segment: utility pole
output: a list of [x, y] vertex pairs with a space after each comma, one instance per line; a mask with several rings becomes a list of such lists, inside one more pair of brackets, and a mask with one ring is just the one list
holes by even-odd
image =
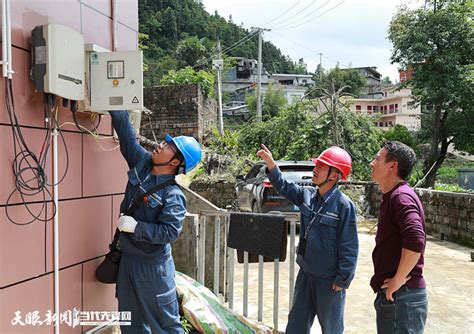
[[319, 77], [319, 78], [321, 82], [322, 74], [322, 54], [324, 53], [318, 53], [320, 57], [320, 62]]
[[258, 30], [259, 37], [258, 44], [258, 64], [257, 62], [258, 67], [257, 88], [257, 103], [256, 118], [257, 122], [261, 122], [262, 120], [262, 116], [261, 85], [262, 63], [262, 35], [263, 31], [270, 31], [270, 29], [260, 28], [256, 27], [258, 28], [252, 28]]
[[221, 136], [225, 135], [224, 134], [223, 116], [222, 103], [222, 75], [221, 71], [223, 66], [223, 61], [221, 58], [221, 49], [220, 40], [218, 40], [218, 58], [217, 60], [213, 60], [213, 67], [217, 69], [218, 91], [218, 100], [219, 114], [218, 118], [219, 120], [218, 129]]

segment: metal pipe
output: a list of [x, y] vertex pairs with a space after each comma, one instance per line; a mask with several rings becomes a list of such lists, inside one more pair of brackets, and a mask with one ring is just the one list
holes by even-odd
[[290, 262], [289, 271], [289, 306], [290, 310], [293, 305], [294, 290], [295, 278], [295, 258], [296, 252], [295, 245], [296, 225], [296, 221], [292, 219], [291, 221], [290, 219], [290, 255], [289, 264]]
[[8, 60], [7, 43], [8, 45], [7, 36], [7, 15], [6, 0], [2, 0], [2, 65], [3, 77], [7, 78], [8, 76]]
[[199, 240], [198, 245], [198, 281], [203, 285], [205, 285], [205, 255], [206, 257], [205, 247], [206, 221], [206, 217], [205, 215], [201, 215], [199, 221], [199, 232], [198, 236]]
[[11, 51], [12, 53], [11, 42], [11, 4], [10, 0], [6, 0], [6, 12], [7, 26], [6, 24], [7, 32], [7, 59], [8, 63], [7, 65], [8, 69], [7, 71], [8, 79], [12, 79], [13, 70], [12, 67], [12, 58]]
[[263, 259], [264, 261], [263, 255], [259, 255], [258, 257], [259, 261], [258, 271], [258, 321], [262, 322], [263, 316], [263, 273], [264, 275], [263, 268]]
[[228, 250], [228, 300], [229, 308], [232, 309], [234, 308], [233, 302], [234, 304], [234, 258], [235, 254], [233, 248], [227, 248]]
[[117, 0], [112, 0], [112, 4], [113, 8], [112, 12], [113, 26], [113, 51], [117, 51], [118, 42], [118, 38], [117, 34], [118, 28], [117, 9], [118, 9]]
[[248, 282], [249, 276], [248, 278], [249, 262], [249, 253], [245, 251], [244, 252], [244, 262], [243, 289], [243, 313], [244, 317], [247, 317], [248, 313]]
[[274, 329], [278, 331], [278, 325], [279, 297], [279, 260], [278, 258], [274, 260], [274, 296], [273, 315], [273, 319]]
[[[55, 315], [59, 318], [60, 309], [59, 300], [59, 234], [59, 222], [58, 218], [59, 208], [58, 202], [59, 198], [58, 191], [58, 131], [55, 127], [52, 134], [53, 140], [53, 200], [55, 208], [54, 223], [53, 222], [54, 230], [54, 305]], [[58, 320], [55, 324], [55, 334], [59, 334], [59, 329], [60, 323]]]
[[219, 273], [220, 265], [220, 217], [218, 216], [214, 218], [215, 227], [214, 232], [214, 293], [217, 297], [219, 294], [219, 281], [220, 277]]
[[217, 66], [218, 90], [218, 100], [219, 120], [218, 127], [220, 135], [223, 136], [224, 134], [223, 112], [222, 99], [222, 83], [221, 70], [221, 66]]

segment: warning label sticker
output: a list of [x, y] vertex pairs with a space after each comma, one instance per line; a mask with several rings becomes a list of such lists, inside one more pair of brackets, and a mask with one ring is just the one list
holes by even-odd
[[132, 101], [132, 103], [139, 103], [139, 101], [137, 97], [138, 96], [135, 96]]

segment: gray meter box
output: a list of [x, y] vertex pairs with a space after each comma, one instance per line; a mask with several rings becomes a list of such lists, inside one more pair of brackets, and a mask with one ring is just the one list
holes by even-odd
[[141, 51], [126, 51], [122, 52], [89, 52], [90, 86], [90, 111], [96, 111], [119, 110], [143, 110], [143, 57]]
[[76, 31], [68, 27], [57, 24], [38, 25], [32, 30], [31, 39], [31, 52], [32, 64], [30, 75], [35, 85], [37, 91], [56, 95], [68, 99], [78, 101], [83, 100], [85, 96], [84, 83], [84, 43], [83, 36]]

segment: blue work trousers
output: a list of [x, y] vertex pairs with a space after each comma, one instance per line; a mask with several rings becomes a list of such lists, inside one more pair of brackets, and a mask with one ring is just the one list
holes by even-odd
[[374, 305], [376, 311], [377, 333], [382, 334], [419, 334], [423, 333], [425, 324], [426, 323], [428, 302], [427, 300], [426, 289], [422, 289], [402, 287], [393, 294], [394, 302], [386, 300], [385, 288], [379, 291], [375, 300]]
[[147, 258], [136, 256], [130, 256], [124, 254], [121, 260], [117, 284], [117, 296], [119, 304], [119, 311], [131, 311], [131, 326], [121, 326], [121, 334], [182, 334], [183, 331], [180, 320], [175, 281], [175, 269], [173, 260], [170, 255], [165, 259]]
[[328, 281], [317, 280], [300, 269], [295, 284], [294, 302], [288, 317], [288, 322], [285, 333], [290, 334], [304, 334], [310, 332], [315, 316], [317, 316], [323, 334], [336, 334], [343, 333], [344, 329], [343, 318], [344, 314], [345, 294], [345, 289], [337, 292], [332, 289], [332, 282]]

